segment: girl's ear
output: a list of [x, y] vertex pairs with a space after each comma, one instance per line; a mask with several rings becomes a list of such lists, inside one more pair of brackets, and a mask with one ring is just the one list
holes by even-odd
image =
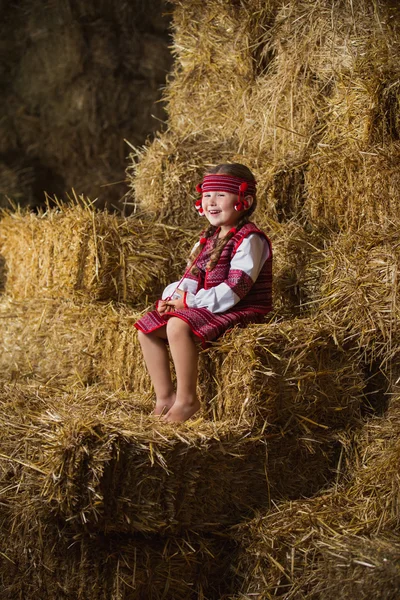
[[250, 195], [246, 195], [248, 196], [245, 196], [245, 199], [247, 202], [248, 207], [247, 205], [248, 210], [251, 206], [252, 206], [254, 198]]

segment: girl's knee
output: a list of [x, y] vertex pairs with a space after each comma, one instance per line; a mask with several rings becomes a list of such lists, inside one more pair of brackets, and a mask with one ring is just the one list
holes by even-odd
[[166, 327], [164, 326], [160, 328], [153, 331], [148, 332], [144, 332], [139, 329], [138, 330], [138, 338], [141, 345], [146, 342], [150, 340], [154, 340], [158, 338], [165, 340], [166, 340]]
[[190, 326], [183, 319], [177, 318], [169, 318], [167, 325], [167, 336], [169, 340], [180, 337], [183, 335], [187, 335], [192, 336], [192, 332]]

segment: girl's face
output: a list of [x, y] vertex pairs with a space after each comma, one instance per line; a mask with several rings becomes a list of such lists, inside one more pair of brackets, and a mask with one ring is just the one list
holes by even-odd
[[243, 212], [239, 212], [235, 210], [234, 206], [238, 199], [238, 195], [232, 193], [221, 191], [212, 191], [203, 193], [202, 200], [202, 206], [204, 213], [211, 225], [221, 228], [221, 233], [223, 234], [228, 232], [231, 228], [235, 226], [243, 214]]

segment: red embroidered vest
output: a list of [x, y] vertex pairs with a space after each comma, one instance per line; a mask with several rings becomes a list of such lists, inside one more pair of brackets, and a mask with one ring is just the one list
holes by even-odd
[[209, 238], [203, 251], [196, 262], [200, 272], [198, 278], [199, 288], [209, 289], [218, 285], [226, 280], [229, 274], [231, 261], [243, 239], [247, 237], [251, 234], [256, 233], [263, 237], [268, 243], [270, 251], [268, 259], [265, 262], [256, 280], [250, 289], [242, 299], [235, 305], [233, 310], [251, 310], [257, 313], [266, 314], [272, 310], [272, 247], [269, 238], [253, 223], [248, 223], [241, 228], [228, 242], [223, 249], [217, 264], [212, 271], [206, 271], [206, 266], [213, 249], [213, 245], [215, 241], [215, 237]]

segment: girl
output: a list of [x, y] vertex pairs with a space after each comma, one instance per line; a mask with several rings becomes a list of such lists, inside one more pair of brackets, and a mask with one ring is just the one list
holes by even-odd
[[[219, 165], [209, 170], [197, 189], [202, 195], [195, 205], [199, 213], [207, 218], [210, 224], [192, 251], [187, 270], [180, 281], [169, 285], [164, 291], [154, 310], [144, 315], [135, 325], [139, 332], [139, 338], [146, 365], [153, 383], [156, 396], [154, 415], [161, 415], [166, 422], [184, 422], [201, 408], [196, 392], [198, 368], [198, 349], [196, 341], [201, 340], [204, 346], [235, 325], [243, 326], [249, 323], [260, 323], [272, 308], [272, 251], [269, 238], [248, 220], [256, 207], [256, 182], [249, 168], [237, 163]], [[177, 386], [175, 392], [171, 378], [167, 341], [169, 345], [176, 373]]]

